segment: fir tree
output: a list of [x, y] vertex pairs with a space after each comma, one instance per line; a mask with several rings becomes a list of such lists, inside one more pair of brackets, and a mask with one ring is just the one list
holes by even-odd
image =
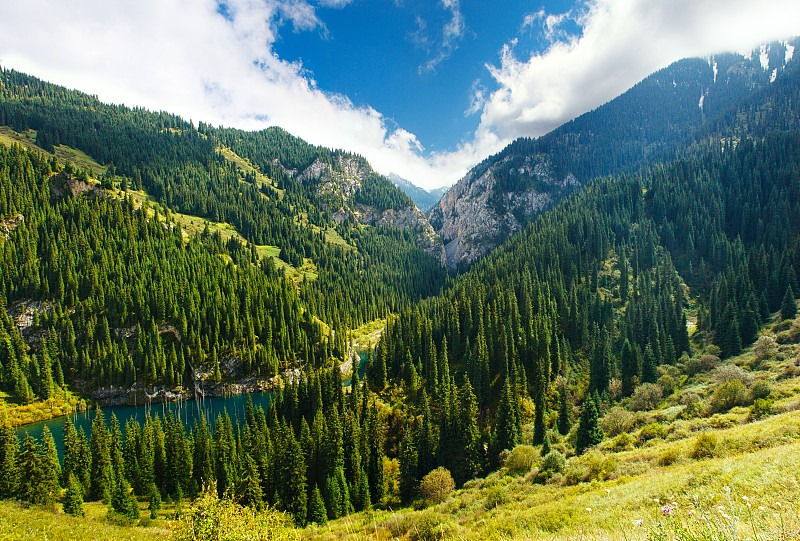
[[312, 490], [309, 498], [308, 517], [308, 523], [324, 524], [327, 523], [327, 511], [319, 487], [315, 484]]
[[581, 415], [577, 432], [576, 449], [576, 454], [582, 454], [586, 449], [595, 445], [601, 442], [603, 438], [603, 433], [598, 422], [599, 415], [596, 401], [592, 396], [587, 396]]
[[781, 306], [780, 312], [782, 320], [793, 319], [797, 314], [797, 306], [791, 287], [788, 287], [784, 296]]
[[17, 456], [19, 452], [19, 441], [13, 428], [9, 425], [0, 425], [0, 473], [0, 498], [11, 498], [16, 494], [19, 475], [19, 471], [17, 467]]
[[17, 466], [16, 468], [19, 473], [19, 482], [17, 490], [17, 496], [20, 500], [27, 501], [34, 504], [40, 504], [45, 502], [47, 495], [42, 482], [44, 477], [43, 472], [40, 446], [36, 439], [26, 433], [19, 453], [17, 457]]
[[51, 505], [57, 500], [60, 494], [60, 482], [61, 470], [55, 443], [48, 427], [45, 426], [42, 434], [42, 453], [41, 460], [42, 476], [41, 481], [42, 503], [46, 505]]
[[111, 497], [111, 506], [114, 511], [132, 520], [138, 519], [140, 514], [139, 505], [132, 492], [129, 484], [124, 478], [120, 477], [117, 481]]
[[91, 463], [91, 470], [89, 500], [102, 500], [107, 501], [110, 497], [114, 486], [108, 434], [105, 424], [102, 410], [98, 408], [92, 424], [92, 429], [90, 439]]
[[83, 488], [74, 473], [70, 472], [67, 483], [67, 488], [63, 500], [63, 511], [68, 514], [75, 516], [84, 516], [83, 499]]

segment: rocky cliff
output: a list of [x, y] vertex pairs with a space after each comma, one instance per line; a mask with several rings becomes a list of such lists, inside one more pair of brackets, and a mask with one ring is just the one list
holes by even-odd
[[337, 222], [350, 218], [360, 223], [375, 226], [388, 226], [414, 230], [418, 244], [445, 266], [446, 260], [444, 246], [440, 237], [433, 228], [425, 215], [413, 204], [405, 208], [380, 210], [374, 207], [355, 202], [354, 197], [360, 188], [365, 178], [375, 173], [366, 161], [358, 157], [343, 155], [336, 155], [334, 165], [317, 160], [296, 176], [295, 180], [308, 184], [315, 184], [315, 194]]
[[[519, 231], [532, 218], [559, 200], [572, 189], [580, 185], [574, 176], [569, 174], [561, 178], [554, 174], [553, 169], [546, 158], [533, 156], [516, 157], [508, 156], [485, 169], [475, 168], [444, 194], [429, 216], [431, 223], [444, 242], [448, 268], [456, 268], [460, 263], [470, 264], [499, 245], [509, 237]], [[506, 179], [513, 179], [510, 184]]]

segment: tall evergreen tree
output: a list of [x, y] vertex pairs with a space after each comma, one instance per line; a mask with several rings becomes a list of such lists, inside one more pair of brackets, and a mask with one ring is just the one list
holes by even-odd
[[98, 408], [93, 421], [90, 438], [91, 468], [89, 500], [101, 500], [108, 501], [114, 488], [114, 477], [109, 446], [109, 436], [106, 427], [102, 410]]
[[586, 397], [581, 415], [577, 432], [576, 449], [577, 454], [582, 454], [586, 449], [595, 445], [601, 442], [603, 438], [603, 432], [599, 425], [599, 416], [597, 402], [591, 395]]
[[60, 485], [61, 469], [55, 443], [49, 428], [45, 426], [42, 435], [42, 445], [41, 466], [42, 470], [41, 487], [43, 498], [42, 504], [51, 505], [60, 497]]
[[84, 516], [83, 497], [83, 488], [81, 484], [74, 473], [70, 472], [67, 483], [67, 487], [63, 501], [63, 511], [68, 514], [75, 516]]
[[791, 287], [788, 287], [784, 296], [781, 306], [780, 315], [781, 313], [781, 319], [785, 320], [788, 319], [793, 319], [797, 314], [797, 305]]

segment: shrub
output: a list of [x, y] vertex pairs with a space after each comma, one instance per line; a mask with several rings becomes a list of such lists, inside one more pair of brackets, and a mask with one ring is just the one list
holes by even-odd
[[606, 415], [600, 421], [600, 425], [607, 436], [612, 437], [624, 432], [628, 432], [633, 426], [635, 421], [635, 417], [633, 413], [622, 407], [617, 406], [610, 409]]
[[632, 449], [635, 441], [633, 437], [628, 432], [623, 432], [612, 439], [608, 443], [606, 448], [610, 451], [615, 452], [619, 452], [627, 450]]
[[445, 519], [442, 515], [430, 513], [422, 513], [416, 519], [411, 527], [410, 538], [415, 541], [436, 541], [447, 538], [453, 537], [455, 533], [455, 525]]
[[539, 483], [544, 483], [555, 474], [559, 474], [564, 472], [566, 468], [566, 459], [562, 453], [554, 450], [547, 454], [544, 458], [538, 472], [534, 478], [534, 482]]
[[664, 396], [669, 396], [674, 392], [675, 386], [675, 381], [673, 377], [668, 374], [665, 374], [659, 378], [656, 384], [661, 387]]
[[735, 406], [742, 405], [747, 405], [749, 398], [749, 394], [745, 385], [739, 380], [731, 380], [723, 383], [717, 387], [710, 400], [709, 409], [710, 413], [726, 411]]
[[616, 469], [616, 460], [611, 456], [607, 456], [597, 452], [592, 452], [585, 457], [585, 461], [587, 468], [588, 479], [593, 481], [596, 480], [601, 481], [609, 478]]
[[758, 380], [751, 386], [750, 391], [750, 395], [753, 400], [764, 399], [768, 397], [771, 393], [771, 388], [768, 382], [764, 380]]
[[297, 537], [291, 520], [287, 515], [271, 509], [259, 511], [244, 507], [229, 499], [218, 499], [215, 490], [208, 490], [178, 519], [170, 524], [175, 541], [230, 541], [244, 539], [259, 541], [277, 541], [287, 539], [293, 539]]
[[663, 466], [667, 466], [672, 464], [676, 462], [678, 458], [677, 452], [673, 449], [668, 449], [662, 453], [658, 460], [659, 465]]
[[663, 439], [666, 435], [666, 428], [662, 424], [655, 422], [656, 423], [651, 423], [645, 426], [639, 431], [638, 436], [638, 440], [641, 442], [645, 442], [654, 439], [659, 438]]
[[754, 418], [759, 418], [770, 413], [772, 408], [773, 401], [761, 398], [757, 398], [754, 402], [750, 409], [749, 417]]
[[705, 403], [700, 400], [688, 403], [681, 413], [680, 417], [687, 420], [695, 418], [700, 416], [705, 408]]
[[759, 337], [753, 348], [753, 350], [756, 356], [757, 360], [761, 361], [771, 356], [777, 347], [777, 342], [774, 334], [767, 334]]
[[445, 500], [447, 496], [455, 487], [455, 483], [449, 470], [443, 467], [439, 467], [424, 476], [420, 484], [420, 494], [428, 505], [440, 503]]
[[707, 354], [693, 357], [684, 363], [684, 372], [688, 375], [692, 376], [702, 372], [706, 372], [713, 369], [721, 363], [720, 359], [718, 355], [712, 354]]
[[739, 366], [732, 364], [725, 364], [716, 368], [713, 373], [713, 376], [720, 384], [734, 381], [738, 381], [746, 385], [752, 381], [753, 375]]
[[663, 392], [660, 386], [650, 383], [644, 383], [636, 388], [630, 402], [631, 408], [635, 411], [651, 410], [657, 407], [661, 401], [663, 396]]
[[690, 455], [692, 459], [710, 458], [715, 456], [717, 444], [716, 438], [713, 434], [705, 432], [698, 435], [696, 439]]
[[487, 510], [492, 509], [508, 501], [508, 496], [506, 487], [502, 486], [493, 486], [486, 493], [485, 507]]
[[505, 463], [506, 469], [510, 475], [521, 475], [527, 473], [534, 466], [539, 454], [533, 446], [527, 445], [518, 445], [510, 453]]

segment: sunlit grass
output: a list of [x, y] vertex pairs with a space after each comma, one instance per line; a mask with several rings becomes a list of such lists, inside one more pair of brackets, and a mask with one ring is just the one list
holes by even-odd
[[0, 142], [9, 146], [14, 143], [19, 144], [24, 147], [37, 150], [48, 156], [55, 156], [63, 165], [70, 161], [76, 166], [81, 169], [92, 172], [94, 176], [98, 176], [106, 172], [107, 167], [100, 164], [82, 151], [61, 145], [56, 146], [53, 153], [46, 152], [35, 144], [37, 134], [35, 130], [28, 130], [22, 133], [17, 132], [6, 126], [0, 126]]
[[[108, 507], [98, 502], [84, 503], [85, 517], [72, 517], [61, 512], [61, 507], [58, 503], [51, 509], [39, 507], [26, 507], [14, 501], [1, 501], [0, 506], [0, 539], [11, 541], [47, 540], [53, 541], [114, 540], [147, 540], [168, 539], [170, 534], [168, 521], [161, 519], [151, 521], [147, 518], [138, 525], [118, 525], [108, 519]], [[149, 516], [143, 505], [142, 517]]]

